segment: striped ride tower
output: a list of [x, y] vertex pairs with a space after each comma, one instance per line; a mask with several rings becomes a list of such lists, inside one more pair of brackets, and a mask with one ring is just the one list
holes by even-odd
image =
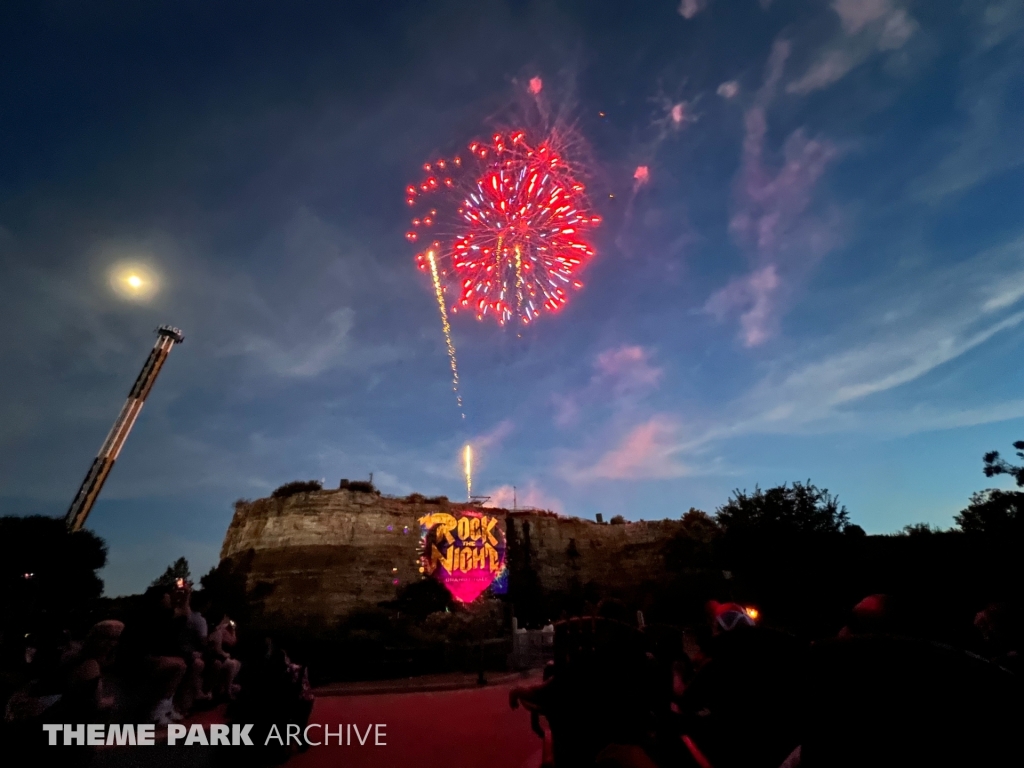
[[69, 530], [73, 532], [82, 528], [113, 466], [172, 347], [183, 342], [184, 338], [180, 330], [170, 326], [162, 326], [157, 330], [158, 338], [113, 426], [94, 461], [66, 515], [65, 521]]

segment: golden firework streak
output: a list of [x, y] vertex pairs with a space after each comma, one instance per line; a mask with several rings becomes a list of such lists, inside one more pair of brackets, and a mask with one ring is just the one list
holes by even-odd
[[[499, 234], [495, 251], [495, 264], [496, 274], [500, 276], [504, 273], [503, 266], [503, 250], [504, 236]], [[499, 322], [503, 322], [503, 318], [499, 316]], [[501, 298], [504, 299], [504, 293], [502, 290]]]
[[517, 311], [522, 312], [523, 295], [522, 292], [522, 255], [521, 246], [516, 243], [514, 250], [515, 254], [517, 303]]
[[[443, 292], [433, 250], [427, 250], [427, 257], [430, 264], [432, 278], [436, 297], [442, 321], [442, 327], [446, 342], [448, 355], [453, 376], [453, 390], [456, 394], [460, 413], [462, 408], [462, 400], [458, 390], [459, 382], [455, 349], [451, 337], [451, 330], [445, 305]], [[466, 418], [463, 412], [461, 417]]]
[[467, 501], [472, 501], [472, 451], [471, 446], [467, 444], [464, 449], [464, 469], [467, 491]]

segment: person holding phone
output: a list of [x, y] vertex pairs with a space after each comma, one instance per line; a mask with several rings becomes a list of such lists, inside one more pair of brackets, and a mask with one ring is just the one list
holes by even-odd
[[192, 584], [184, 579], [177, 578], [173, 599], [178, 651], [187, 666], [187, 672], [179, 690], [177, 698], [178, 710], [184, 713], [191, 711], [195, 704], [209, 702], [213, 696], [203, 690], [206, 666], [204, 654], [208, 639], [208, 627], [205, 618], [192, 605]]
[[215, 696], [234, 700], [238, 693], [240, 687], [234, 682], [241, 668], [241, 662], [232, 657], [228, 649], [234, 648], [237, 642], [236, 623], [226, 614], [209, 635], [207, 646], [207, 657], [214, 676], [213, 691]]
[[120, 639], [121, 657], [130, 678], [139, 680], [142, 688], [139, 692], [144, 700], [155, 702], [149, 714], [151, 721], [164, 725], [183, 719], [174, 705], [174, 699], [188, 668], [177, 647], [177, 628], [172, 590], [165, 586], [156, 585], [148, 589], [144, 595], [139, 613], [127, 622]]

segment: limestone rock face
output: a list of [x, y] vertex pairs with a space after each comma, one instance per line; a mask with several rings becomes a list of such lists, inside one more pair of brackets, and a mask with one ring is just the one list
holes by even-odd
[[[347, 614], [394, 598], [400, 586], [421, 578], [419, 556], [420, 517], [435, 512], [450, 512], [479, 507], [420, 497], [397, 498], [344, 489], [301, 493], [288, 497], [237, 503], [220, 555], [244, 573], [251, 594], [262, 594], [265, 613], [292, 624], [331, 624]], [[532, 564], [544, 589], [565, 590], [571, 582], [604, 586], [637, 586], [662, 576], [662, 544], [680, 528], [680, 521], [641, 522], [611, 525], [545, 512], [488, 508], [486, 513], [498, 517], [507, 528], [511, 524], [522, 542], [528, 526]]]

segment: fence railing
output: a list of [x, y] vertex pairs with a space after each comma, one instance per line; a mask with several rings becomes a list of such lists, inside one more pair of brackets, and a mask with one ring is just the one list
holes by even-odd
[[553, 659], [554, 653], [554, 631], [553, 630], [534, 630], [514, 629], [512, 635], [512, 652], [509, 658], [509, 666], [517, 671], [542, 667], [549, 661]]

